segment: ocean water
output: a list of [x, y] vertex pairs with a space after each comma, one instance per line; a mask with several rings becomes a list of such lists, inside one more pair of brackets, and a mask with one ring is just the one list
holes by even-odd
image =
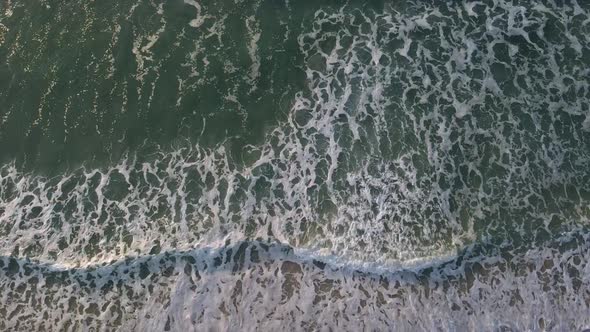
[[122, 0], [118, 1], [4, 0], [0, 3], [0, 331], [413, 331], [581, 331], [590, 327], [590, 2], [583, 0], [382, 1], [292, 0]]

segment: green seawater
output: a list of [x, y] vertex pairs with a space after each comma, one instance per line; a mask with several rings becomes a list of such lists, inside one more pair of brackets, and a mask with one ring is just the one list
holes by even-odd
[[154, 330], [417, 330], [563, 331], [590, 328], [588, 282], [590, 203], [590, 5], [584, 1], [408, 1], [180, 0], [124, 1], [5, 0], [0, 3], [0, 330]]

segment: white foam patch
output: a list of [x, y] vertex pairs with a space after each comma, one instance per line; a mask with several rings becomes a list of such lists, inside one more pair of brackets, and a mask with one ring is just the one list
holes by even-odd
[[253, 16], [246, 19], [246, 26], [251, 39], [248, 46], [248, 53], [250, 57], [252, 63], [250, 69], [249, 79], [252, 86], [250, 93], [256, 89], [255, 81], [260, 75], [260, 71], [261, 61], [258, 50], [258, 43], [261, 36], [258, 25], [257, 20]]
[[202, 8], [198, 1], [192, 0], [184, 0], [185, 3], [195, 8], [197, 12], [197, 16], [195, 19], [191, 20], [189, 24], [191, 27], [198, 28], [202, 25], [209, 16], [205, 15], [202, 15]]
[[8, 31], [8, 28], [4, 25], [1, 22], [0, 25], [0, 45], [2, 45], [4, 43], [5, 35]]

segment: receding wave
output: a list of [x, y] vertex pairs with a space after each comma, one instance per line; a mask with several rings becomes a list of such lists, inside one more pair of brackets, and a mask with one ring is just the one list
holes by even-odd
[[68, 268], [11, 257], [0, 258], [1, 294], [5, 304], [1, 308], [6, 318], [2, 322], [2, 329], [75, 329], [85, 327], [90, 329], [177, 330], [188, 328], [244, 330], [271, 329], [294, 324], [300, 328], [314, 330], [334, 327], [346, 321], [345, 329], [414, 330], [446, 329], [451, 330], [576, 330], [589, 323], [587, 312], [590, 298], [588, 281], [583, 272], [589, 263], [588, 233], [578, 232], [567, 235], [543, 248], [520, 249], [475, 245], [460, 253], [457, 258], [413, 269], [365, 269], [343, 265], [334, 266], [324, 261], [296, 254], [292, 247], [275, 242], [259, 241], [241, 241], [214, 247], [206, 246], [193, 250], [162, 252], [81, 268]]

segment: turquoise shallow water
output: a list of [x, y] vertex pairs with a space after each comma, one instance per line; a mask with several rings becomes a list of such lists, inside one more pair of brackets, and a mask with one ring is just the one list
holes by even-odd
[[0, 3], [0, 330], [140, 331], [185, 330], [409, 330], [572, 331], [590, 327], [589, 259], [590, 185], [590, 7], [584, 1], [458, 1], [454, 2], [316, 1], [167, 1], [71, 2], [53, 0]]

